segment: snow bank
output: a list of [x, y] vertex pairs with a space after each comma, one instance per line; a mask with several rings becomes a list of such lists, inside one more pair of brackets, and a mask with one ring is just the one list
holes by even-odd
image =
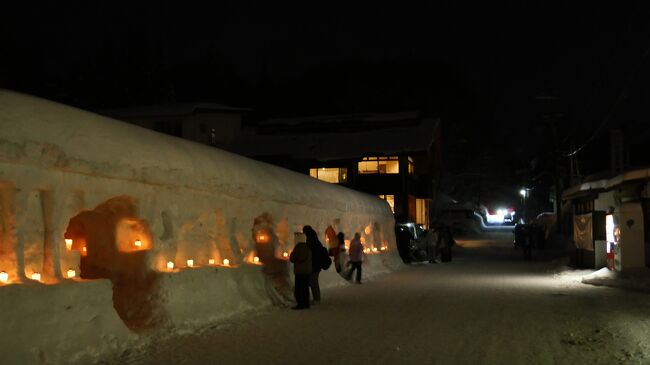
[[647, 292], [650, 291], [650, 274], [647, 269], [643, 268], [635, 269], [628, 269], [628, 271], [622, 272], [611, 270], [606, 267], [587, 275], [582, 278], [583, 283], [592, 285], [614, 287]]
[[[388, 206], [377, 198], [210, 147], [189, 142], [45, 100], [0, 90], [0, 270], [8, 274], [8, 282], [0, 285], [0, 322], [9, 324], [0, 335], [0, 347], [5, 363], [59, 363], [79, 360], [133, 345], [149, 334], [163, 330], [189, 328], [273, 304], [288, 304], [291, 298], [291, 269], [283, 254], [293, 247], [293, 234], [309, 223], [323, 240], [328, 225], [350, 237], [359, 231], [369, 247], [387, 246], [389, 251], [370, 256], [363, 275], [377, 275], [399, 265], [393, 228], [395, 222]], [[345, 283], [332, 269], [321, 275], [324, 288]], [[35, 272], [41, 275], [40, 283], [30, 279]], [[75, 272], [76, 278], [67, 279], [69, 269]], [[256, 255], [263, 265], [253, 262]]]

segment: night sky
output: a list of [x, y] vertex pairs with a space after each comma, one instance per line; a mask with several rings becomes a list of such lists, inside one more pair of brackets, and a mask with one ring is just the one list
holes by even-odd
[[[484, 5], [448, 1], [416, 6], [400, 2], [385, 6], [370, 4], [280, 6], [274, 2], [225, 1], [213, 6], [186, 3], [134, 2], [122, 5], [117, 2], [44, 2], [37, 4], [5, 6], [0, 24], [2, 48], [0, 86], [88, 109], [188, 101], [208, 101], [253, 108], [252, 119], [332, 113], [419, 110], [428, 115], [440, 116], [445, 123], [447, 151], [467, 158], [450, 162], [458, 171], [508, 176], [512, 183], [530, 178], [514, 172], [543, 164], [550, 154], [552, 123], [559, 132], [558, 148], [563, 153], [603, 136], [612, 125], [645, 125], [650, 116], [647, 100], [650, 75], [648, 12], [641, 0], [603, 6], [584, 6], [562, 1], [553, 5], [523, 0]], [[493, 164], [475, 159], [478, 154]], [[582, 157], [587, 170], [590, 157]]]

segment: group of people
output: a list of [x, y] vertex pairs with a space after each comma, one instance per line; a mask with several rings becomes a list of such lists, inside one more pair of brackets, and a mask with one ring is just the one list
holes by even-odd
[[524, 259], [530, 260], [532, 255], [531, 253], [533, 248], [541, 249], [544, 248], [545, 238], [545, 232], [544, 227], [534, 223], [530, 224], [522, 224], [517, 224], [514, 229], [514, 247], [517, 248], [522, 247]]
[[[346, 252], [344, 232], [340, 232], [330, 239], [331, 246], [329, 250], [324, 247], [318, 238], [317, 233], [310, 225], [302, 227], [302, 235], [296, 236], [296, 244], [289, 257], [294, 266], [294, 275], [295, 279], [294, 294], [297, 305], [291, 308], [296, 310], [309, 309], [311, 304], [320, 304], [321, 297], [319, 283], [319, 275], [322, 270], [326, 270], [330, 267], [332, 262], [330, 256], [334, 257], [336, 271], [340, 273], [343, 269], [341, 262], [341, 256]], [[346, 278], [350, 279], [356, 270], [356, 282], [360, 284], [362, 275], [363, 247], [360, 234], [356, 233], [350, 244], [348, 256], [350, 269], [346, 273]], [[313, 300], [310, 304], [310, 289]]]

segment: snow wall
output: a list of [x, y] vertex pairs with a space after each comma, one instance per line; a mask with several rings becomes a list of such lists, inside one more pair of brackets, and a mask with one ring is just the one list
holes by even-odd
[[[284, 256], [294, 246], [294, 233], [311, 224], [326, 244], [325, 231], [328, 225], [350, 237], [360, 231], [367, 247], [379, 249], [368, 257], [363, 276], [388, 272], [400, 265], [395, 244], [393, 216], [387, 204], [378, 198], [207, 146], [171, 137], [67, 106], [0, 89], [0, 282], [0, 324], [0, 349], [4, 364], [61, 363], [85, 362], [147, 341], [152, 335], [196, 328], [239, 314], [269, 306], [292, 304], [292, 268]], [[332, 268], [321, 273], [321, 288], [347, 284]]]

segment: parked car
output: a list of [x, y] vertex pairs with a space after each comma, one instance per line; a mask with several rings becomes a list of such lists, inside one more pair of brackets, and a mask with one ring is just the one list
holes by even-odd
[[447, 225], [443, 223], [434, 224], [429, 230], [425, 230], [412, 222], [401, 222], [396, 224], [395, 228], [398, 251], [402, 259], [406, 264], [415, 261], [425, 261], [434, 262], [439, 255], [441, 261], [446, 262], [452, 261], [451, 247], [455, 242], [453, 239], [451, 228]]

